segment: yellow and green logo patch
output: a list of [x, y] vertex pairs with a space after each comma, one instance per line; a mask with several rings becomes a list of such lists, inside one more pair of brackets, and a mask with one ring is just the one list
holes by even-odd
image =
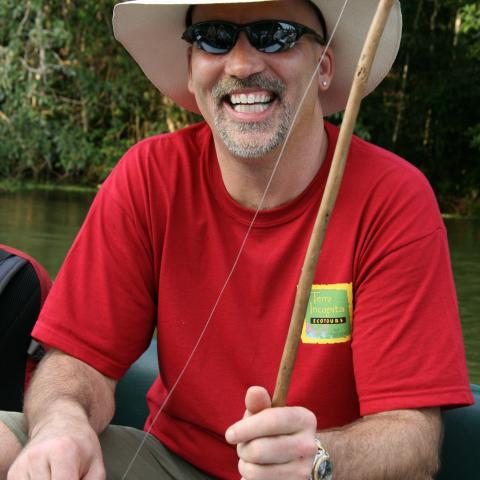
[[302, 332], [302, 343], [325, 344], [348, 342], [351, 338], [352, 314], [353, 315], [352, 287], [351, 283], [344, 283], [340, 284], [333, 284], [313, 285], [311, 291], [304, 324]]

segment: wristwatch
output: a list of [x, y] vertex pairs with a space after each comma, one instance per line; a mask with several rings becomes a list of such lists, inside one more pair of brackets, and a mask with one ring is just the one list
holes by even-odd
[[317, 450], [312, 469], [311, 480], [332, 480], [333, 476], [333, 469], [329, 454], [325, 449], [321, 443], [319, 439], [314, 439], [316, 440]]

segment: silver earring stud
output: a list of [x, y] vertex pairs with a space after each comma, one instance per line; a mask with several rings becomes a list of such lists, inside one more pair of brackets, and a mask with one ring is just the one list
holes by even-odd
[[322, 86], [325, 87], [327, 87], [328, 84], [327, 81], [323, 80], [322, 82]]

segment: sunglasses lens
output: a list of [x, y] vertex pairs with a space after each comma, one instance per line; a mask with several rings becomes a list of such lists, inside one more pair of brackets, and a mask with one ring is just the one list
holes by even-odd
[[248, 31], [252, 45], [259, 50], [266, 53], [274, 53], [286, 50], [294, 45], [299, 36], [296, 27], [291, 24], [283, 22], [276, 22], [270, 21], [268, 22], [258, 22], [249, 26]]
[[201, 49], [208, 53], [215, 54], [223, 54], [229, 51], [233, 46], [235, 42], [236, 30], [233, 25], [211, 22], [206, 22], [200, 24], [194, 25], [189, 28], [184, 36], [190, 37], [190, 41], [195, 43]]
[[237, 39], [239, 32], [245, 31], [251, 44], [258, 50], [265, 53], [274, 53], [283, 51], [291, 48], [302, 34], [301, 26], [293, 23], [273, 20], [256, 22], [243, 26], [226, 22], [212, 21], [195, 24], [187, 28], [183, 36], [185, 40], [191, 43], [195, 43], [199, 48], [208, 53], [213, 54], [225, 54], [233, 48]]

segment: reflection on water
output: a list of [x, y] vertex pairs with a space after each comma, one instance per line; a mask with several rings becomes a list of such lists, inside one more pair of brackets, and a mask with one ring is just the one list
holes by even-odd
[[52, 277], [55, 277], [68, 250], [86, 214], [95, 193], [83, 193], [56, 191], [41, 191], [40, 190], [0, 195], [0, 243], [9, 245], [24, 251], [38, 260], [45, 267]]
[[480, 220], [446, 219], [446, 223], [449, 239], [453, 268], [457, 289], [464, 338], [470, 375], [470, 379], [472, 383], [480, 384]]
[[[93, 193], [69, 193], [57, 191], [34, 191], [11, 194], [0, 194], [0, 242], [20, 249], [30, 254], [46, 267], [52, 277], [56, 275], [65, 256], [85, 216], [93, 197]], [[452, 261], [457, 288], [471, 383], [480, 383], [480, 220], [446, 219], [452, 257]]]

